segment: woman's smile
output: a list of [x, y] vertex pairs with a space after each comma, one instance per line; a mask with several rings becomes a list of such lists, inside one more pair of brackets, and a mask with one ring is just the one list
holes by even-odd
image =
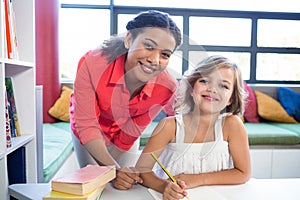
[[156, 69], [154, 68], [152, 68], [154, 67], [150, 65], [146, 65], [142, 63], [140, 63], [140, 67], [144, 73], [149, 74], [153, 74], [154, 73]]

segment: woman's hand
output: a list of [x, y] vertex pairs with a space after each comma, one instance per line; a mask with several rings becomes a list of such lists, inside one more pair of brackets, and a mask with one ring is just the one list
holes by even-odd
[[182, 199], [187, 196], [187, 192], [185, 190], [186, 186], [184, 181], [178, 180], [176, 185], [175, 183], [170, 181], [165, 188], [164, 192], [163, 193], [163, 199], [166, 200], [177, 200]]
[[136, 168], [132, 167], [126, 168], [128, 167], [124, 167], [117, 170], [117, 174], [115, 179], [113, 182], [113, 186], [117, 189], [123, 190], [127, 190], [131, 188], [136, 182], [141, 184], [143, 181], [140, 176], [140, 174], [138, 170]]

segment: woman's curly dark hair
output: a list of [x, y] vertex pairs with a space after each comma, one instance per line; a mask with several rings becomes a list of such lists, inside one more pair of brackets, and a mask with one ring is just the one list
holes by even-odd
[[[138, 34], [143, 32], [145, 28], [150, 27], [163, 28], [169, 31], [173, 36], [176, 42], [175, 50], [181, 43], [181, 32], [175, 23], [169, 16], [169, 14], [160, 11], [154, 10], [151, 10], [139, 13], [136, 17], [127, 23], [126, 28], [132, 35], [133, 41], [137, 36]], [[128, 51], [124, 45], [124, 37], [118, 36], [112, 36], [109, 40], [105, 40], [101, 47], [102, 51], [102, 55], [108, 56], [108, 64], [114, 60], [121, 55], [122, 55]]]

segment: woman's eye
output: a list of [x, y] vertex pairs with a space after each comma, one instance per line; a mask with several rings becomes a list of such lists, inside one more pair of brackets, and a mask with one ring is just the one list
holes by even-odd
[[149, 49], [150, 50], [154, 49], [153, 48], [150, 44], [146, 43], [144, 43], [145, 48]]
[[166, 53], [162, 53], [162, 56], [165, 58], [170, 58], [171, 54]]

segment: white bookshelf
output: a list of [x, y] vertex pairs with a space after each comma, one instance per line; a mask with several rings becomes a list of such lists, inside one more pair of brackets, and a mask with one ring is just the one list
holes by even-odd
[[[0, 47], [1, 45], [0, 54], [0, 175], [0, 199], [8, 199], [8, 180], [7, 157], [10, 154], [20, 147], [25, 147], [26, 165], [26, 181], [29, 183], [37, 183], [37, 177], [36, 144], [36, 130], [35, 83], [36, 85], [35, 76], [35, 0], [12, 0], [13, 8], [15, 12], [19, 59], [8, 59], [6, 51], [4, 5], [4, 0], [1, 0], [0, 9], [1, 14], [0, 17]], [[6, 147], [5, 122], [5, 77], [12, 77], [14, 93], [21, 135], [12, 139], [12, 146], [9, 148]]]

